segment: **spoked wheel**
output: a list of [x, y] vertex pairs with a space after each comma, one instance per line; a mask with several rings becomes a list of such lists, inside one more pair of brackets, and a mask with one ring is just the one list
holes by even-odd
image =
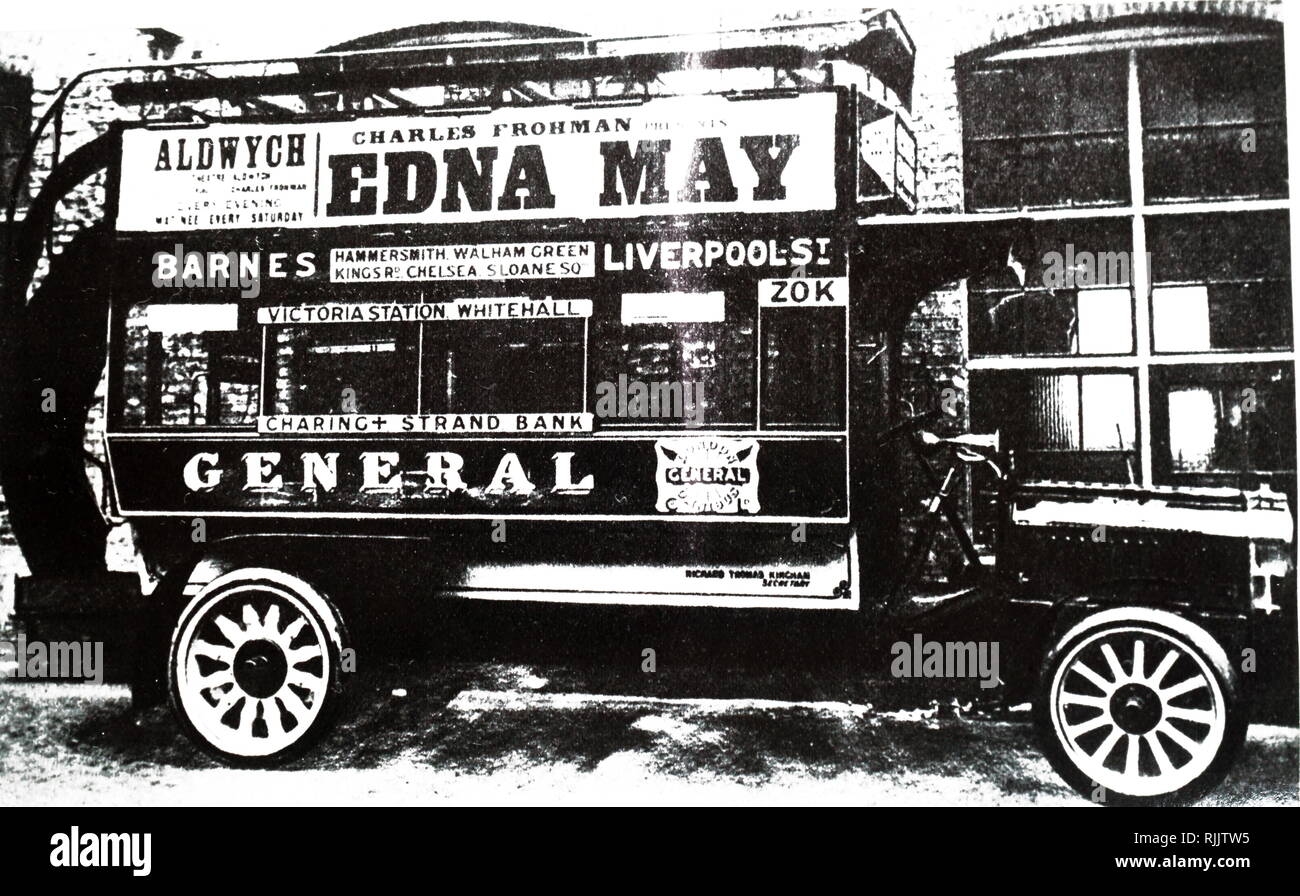
[[1107, 803], [1182, 802], [1199, 796], [1222, 779], [1245, 737], [1246, 721], [1232, 669], [1222, 648], [1205, 630], [1183, 618], [1164, 611], [1134, 607], [1103, 611], [1085, 620], [1064, 636], [1046, 660], [1034, 713], [1048, 756], [1057, 771], [1081, 793]]
[[323, 732], [341, 689], [340, 661], [346, 638], [338, 613], [329, 601], [300, 579], [275, 570], [245, 568], [223, 575], [204, 588], [188, 605], [173, 633], [169, 666], [170, 693], [173, 706], [190, 736], [204, 749], [231, 764], [272, 765], [298, 754]]

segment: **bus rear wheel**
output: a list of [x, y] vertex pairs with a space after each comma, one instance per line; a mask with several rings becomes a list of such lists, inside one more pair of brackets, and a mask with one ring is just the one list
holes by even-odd
[[1236, 676], [1221, 646], [1203, 627], [1173, 613], [1144, 607], [1124, 607], [1102, 611], [1083, 620], [1063, 636], [1045, 660], [1034, 709], [1035, 720], [1046, 754], [1056, 771], [1079, 792], [1099, 803], [1120, 805], [1184, 803], [1203, 795], [1223, 778], [1244, 741], [1247, 719]]
[[272, 766], [299, 755], [327, 730], [342, 693], [341, 664], [348, 643], [339, 612], [329, 600], [299, 578], [274, 569], [243, 568], [224, 574], [203, 588], [187, 605], [172, 633], [168, 665], [169, 693], [173, 709], [187, 734], [206, 752], [231, 765]]

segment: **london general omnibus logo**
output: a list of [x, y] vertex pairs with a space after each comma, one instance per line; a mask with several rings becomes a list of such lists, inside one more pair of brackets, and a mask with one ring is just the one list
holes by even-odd
[[759, 513], [757, 457], [759, 446], [756, 439], [704, 438], [664, 438], [656, 441], [658, 499], [656, 509], [660, 512], [696, 514]]

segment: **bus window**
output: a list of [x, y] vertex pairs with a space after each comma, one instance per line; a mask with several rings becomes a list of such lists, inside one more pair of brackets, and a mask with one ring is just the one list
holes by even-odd
[[415, 413], [417, 409], [417, 345], [418, 327], [410, 324], [332, 324], [313, 327], [270, 328], [274, 357], [274, 405], [276, 414], [362, 414]]
[[844, 423], [845, 377], [845, 315], [841, 308], [815, 309], [766, 309], [763, 313], [764, 356], [762, 414], [764, 426], [781, 426], [842, 427]]
[[[756, 358], [755, 304], [728, 297], [716, 307], [722, 314], [702, 314], [698, 316], [722, 316], [722, 320], [690, 320], [693, 311], [689, 302], [664, 315], [676, 319], [656, 320], [649, 316], [629, 315], [626, 295], [622, 316], [607, 316], [594, 319], [591, 343], [593, 380], [591, 387], [593, 404], [604, 394], [628, 395], [634, 382], [649, 389], [680, 384], [680, 392], [698, 399], [701, 407], [659, 408], [654, 426], [755, 426]], [[625, 419], [602, 419], [602, 426], [646, 426], [631, 401], [621, 401], [618, 407], [628, 409]], [[664, 302], [666, 308], [676, 306], [676, 295]]]
[[423, 328], [422, 412], [429, 413], [513, 413], [579, 411], [582, 407], [584, 321], [580, 319], [516, 320], [427, 322]]
[[232, 306], [175, 305], [139, 303], [131, 308], [126, 319], [126, 346], [123, 369], [122, 422], [129, 427], [188, 426], [243, 426], [256, 424], [259, 402], [260, 333], [235, 329], [236, 309]]

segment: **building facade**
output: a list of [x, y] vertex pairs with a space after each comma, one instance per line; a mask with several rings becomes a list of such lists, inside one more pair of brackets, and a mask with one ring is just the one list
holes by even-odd
[[[979, 431], [999, 430], [1017, 457], [1018, 473], [1029, 478], [1187, 488], [1268, 484], [1295, 497], [1294, 366], [1283, 52], [1278, 3], [1134, 3], [1007, 6], [970, 3], [938, 28], [925, 17], [903, 15], [917, 46], [913, 120], [918, 150], [918, 213], [976, 221], [1017, 215], [1031, 219], [1032, 237], [1012, 265], [995, 275], [960, 281], [929, 295], [909, 322], [902, 358], [906, 389], [916, 407], [950, 400], [961, 424]], [[970, 483], [976, 532], [988, 538], [992, 496], [988, 482]]]

